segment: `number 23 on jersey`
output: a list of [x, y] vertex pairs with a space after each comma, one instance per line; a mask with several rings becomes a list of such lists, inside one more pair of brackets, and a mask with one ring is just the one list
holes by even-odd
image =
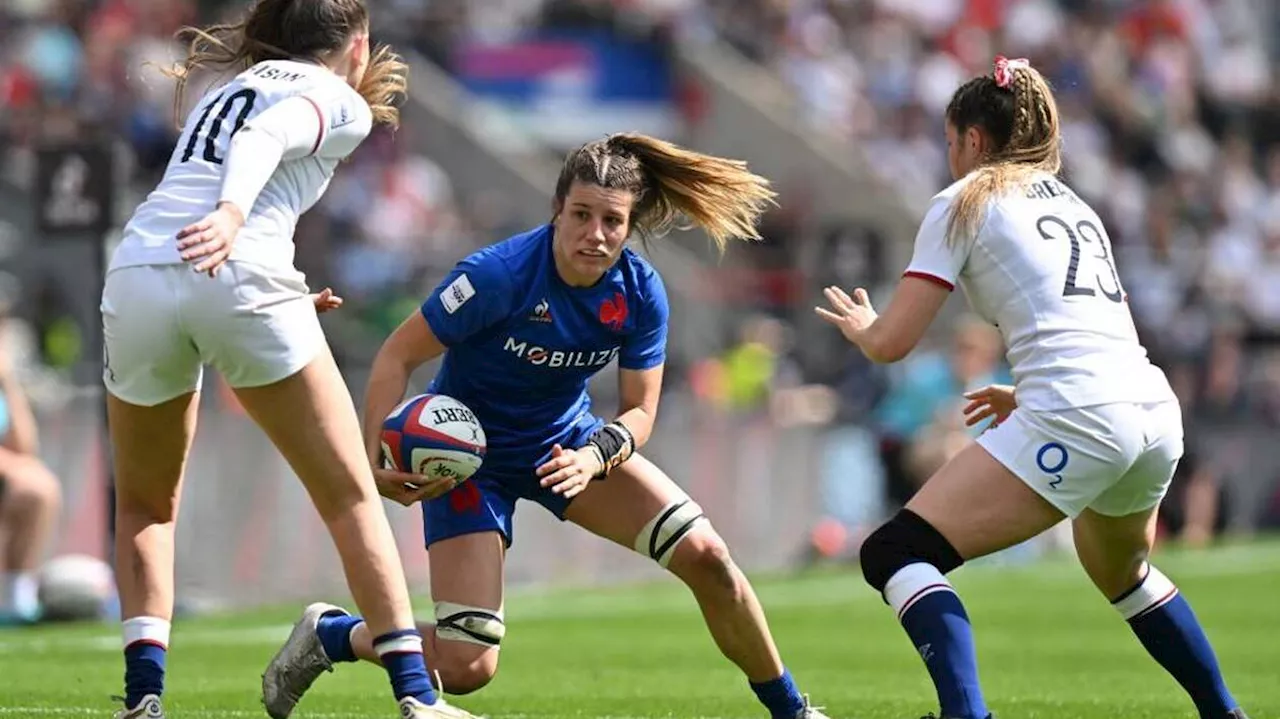
[[[1041, 237], [1046, 240], [1069, 243], [1070, 251], [1062, 297], [1101, 297], [1114, 303], [1124, 303], [1125, 295], [1109, 251], [1109, 241], [1093, 221], [1086, 219], [1072, 223], [1056, 215], [1043, 215], [1036, 221], [1035, 226]], [[1104, 270], [1091, 260], [1101, 260]], [[1089, 255], [1083, 255], [1083, 249], [1090, 249]]]

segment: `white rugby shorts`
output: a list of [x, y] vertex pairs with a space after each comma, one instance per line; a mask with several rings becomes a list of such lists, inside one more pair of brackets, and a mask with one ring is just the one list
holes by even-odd
[[214, 278], [193, 271], [190, 264], [124, 266], [107, 274], [101, 305], [104, 327], [104, 382], [109, 392], [127, 403], [154, 406], [199, 388], [204, 363], [216, 369], [234, 389], [267, 385], [294, 375], [319, 355], [326, 342], [302, 272], [284, 271], [232, 260]]
[[1033, 411], [1017, 408], [1001, 424], [978, 437], [978, 444], [1041, 496], [1072, 519], [1088, 508], [1106, 516], [1124, 516], [1150, 509], [1162, 502], [1184, 449], [1181, 409], [1177, 400], [1154, 403], [1118, 403], [1053, 411]]

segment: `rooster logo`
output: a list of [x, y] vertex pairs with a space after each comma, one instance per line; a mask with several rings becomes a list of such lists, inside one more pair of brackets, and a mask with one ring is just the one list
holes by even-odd
[[602, 324], [615, 332], [621, 330], [628, 315], [628, 310], [625, 297], [622, 293], [615, 293], [613, 297], [602, 302], [599, 311], [599, 318]]
[[550, 310], [548, 299], [543, 298], [534, 308], [528, 319], [538, 322], [549, 323], [553, 322]]

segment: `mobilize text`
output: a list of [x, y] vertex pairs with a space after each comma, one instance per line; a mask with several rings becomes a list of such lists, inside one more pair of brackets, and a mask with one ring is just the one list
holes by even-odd
[[618, 348], [593, 351], [553, 350], [535, 345], [531, 346], [527, 341], [518, 341], [512, 337], [507, 337], [503, 349], [535, 365], [553, 367], [579, 368], [600, 367], [608, 365], [618, 354]]

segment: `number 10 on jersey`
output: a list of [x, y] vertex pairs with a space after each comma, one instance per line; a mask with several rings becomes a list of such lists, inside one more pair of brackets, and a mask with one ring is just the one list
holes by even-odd
[[180, 160], [186, 162], [192, 159], [201, 135], [205, 130], [205, 126], [216, 108], [220, 108], [209, 126], [205, 139], [202, 156], [205, 161], [215, 164], [223, 164], [223, 158], [217, 156], [217, 143], [226, 123], [234, 110], [238, 111], [228, 137], [232, 136], [242, 128], [252, 110], [258, 95], [254, 89], [245, 88], [234, 93], [224, 99], [222, 93], [215, 97], [202, 111], [191, 133]]

